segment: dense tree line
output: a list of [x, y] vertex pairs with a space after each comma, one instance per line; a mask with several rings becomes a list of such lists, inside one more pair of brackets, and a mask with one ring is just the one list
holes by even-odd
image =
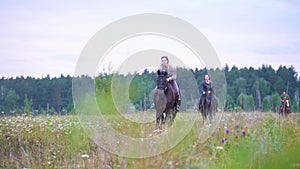
[[[283, 91], [287, 91], [291, 99], [292, 112], [299, 112], [300, 81], [297, 73], [293, 67], [280, 66], [276, 71], [269, 65], [262, 65], [262, 67], [257, 69], [251, 68], [238, 68], [234, 65], [231, 69], [226, 65], [222, 70], [218, 69], [214, 70], [200, 69], [190, 70], [192, 69], [179, 68], [182, 81], [178, 85], [183, 85], [189, 79], [184, 79], [191, 72], [197, 84], [198, 90], [200, 90], [200, 85], [203, 80], [205, 74], [210, 73], [214, 75], [213, 83], [215, 86], [218, 98], [218, 93], [227, 93], [224, 97], [225, 103], [219, 105], [224, 107], [226, 111], [241, 111], [239, 110], [250, 111], [258, 110], [265, 111], [278, 111], [279, 101], [279, 97]], [[74, 111], [72, 96], [72, 80], [75, 80], [70, 76], [62, 76], [51, 78], [49, 75], [43, 78], [22, 77], [10, 78], [4, 78], [0, 79], [0, 113], [5, 114], [23, 113], [30, 114], [66, 114]], [[109, 74], [101, 74], [94, 79], [84, 76], [75, 78], [83, 78], [87, 81], [95, 81], [96, 92], [110, 94], [112, 90], [123, 90], [125, 83], [128, 87], [130, 103], [137, 110], [142, 110], [151, 108], [153, 90], [155, 87], [156, 73], [145, 70], [144, 72], [139, 74], [135, 73], [125, 75], [121, 75], [117, 73]], [[227, 86], [224, 86], [224, 82], [219, 80], [222, 74], [225, 75]], [[182, 92], [191, 93], [192, 88], [186, 87]], [[195, 97], [191, 95], [191, 99], [186, 99], [190, 101]]]
[[[227, 102], [226, 109], [233, 110], [231, 109], [240, 108], [246, 110], [253, 110], [257, 109], [265, 111], [277, 111], [279, 103], [279, 98], [283, 91], [287, 91], [291, 99], [292, 103], [292, 110], [297, 113], [299, 109], [299, 94], [300, 84], [297, 72], [295, 70], [292, 66], [288, 68], [285, 66], [280, 66], [278, 70], [274, 70], [270, 65], [263, 65], [262, 67], [256, 70], [251, 67], [239, 69], [234, 66], [230, 71], [227, 65], [224, 69], [226, 75], [227, 87]], [[249, 99], [240, 99], [247, 97]]]
[[62, 76], [58, 78], [55, 77], [51, 79], [49, 75], [43, 78], [22, 77], [24, 76], [13, 78], [4, 78], [0, 79], [0, 110], [2, 114], [7, 113], [14, 113], [21, 114], [19, 113], [43, 114], [65, 114], [71, 111], [73, 107], [72, 94], [72, 76]]

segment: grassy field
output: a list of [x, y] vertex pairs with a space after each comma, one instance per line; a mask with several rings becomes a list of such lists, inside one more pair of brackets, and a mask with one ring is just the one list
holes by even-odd
[[[197, 119], [190, 130], [175, 147], [161, 154], [152, 157], [144, 158], [130, 158], [118, 156], [108, 152], [97, 145], [89, 136], [82, 127], [76, 116], [26, 116], [0, 117], [0, 168], [138, 168], [218, 168], [222, 169], [247, 168], [300, 168], [300, 114], [291, 114], [288, 118], [283, 118], [273, 113], [251, 112], [248, 113], [242, 112], [237, 113], [224, 113], [219, 122], [210, 124], [208, 123], [202, 124], [201, 118]], [[140, 124], [136, 124], [132, 122], [123, 120], [120, 122], [118, 118], [106, 117], [109, 123], [117, 132], [134, 137], [143, 137], [150, 138], [156, 136], [153, 132], [155, 125], [153, 121]], [[180, 113], [177, 119], [187, 119], [188, 114], [184, 113]], [[153, 112], [143, 113], [150, 119], [155, 117]], [[210, 132], [203, 132], [211, 127]], [[143, 147], [137, 147], [138, 151], [143, 149]], [[133, 114], [133, 116], [142, 116], [139, 114]]]

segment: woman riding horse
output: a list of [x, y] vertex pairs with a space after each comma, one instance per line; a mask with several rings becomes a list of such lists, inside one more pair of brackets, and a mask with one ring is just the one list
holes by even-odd
[[201, 84], [201, 95], [199, 103], [199, 110], [201, 111], [203, 119], [203, 123], [209, 114], [210, 118], [212, 114], [211, 110], [216, 111], [211, 108], [217, 109], [215, 106], [217, 105], [216, 100], [215, 101], [213, 95], [214, 91], [213, 88], [212, 83], [208, 74], [206, 74], [204, 80]]
[[202, 94], [200, 100], [200, 102], [202, 105], [204, 101], [204, 97], [206, 93], [214, 92], [213, 91], [212, 84], [210, 78], [208, 74], [206, 74], [204, 80], [201, 84], [201, 92]]
[[175, 93], [175, 99], [176, 103], [175, 107], [176, 111], [180, 111], [179, 110], [181, 103], [181, 98], [179, 89], [178, 85], [176, 81], [176, 68], [171, 65], [169, 65], [169, 60], [167, 56], [162, 56], [161, 59], [161, 63], [159, 67], [159, 70], [164, 71], [166, 71], [168, 75], [167, 81], [170, 82]]
[[[158, 78], [157, 76], [156, 87], [154, 94], [154, 103], [156, 111], [156, 130], [154, 131], [159, 131], [163, 128], [162, 127], [161, 125], [168, 121], [168, 119], [170, 119], [171, 123], [174, 119], [179, 108], [181, 103], [181, 99], [178, 86], [176, 82], [176, 68], [170, 65], [169, 66], [169, 61], [167, 56], [163, 56], [162, 58], [161, 56], [161, 64], [157, 72]], [[163, 116], [163, 113], [165, 113], [166, 117]]]

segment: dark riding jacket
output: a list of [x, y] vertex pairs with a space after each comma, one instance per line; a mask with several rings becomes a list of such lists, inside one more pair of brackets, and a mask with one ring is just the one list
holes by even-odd
[[210, 83], [206, 83], [205, 79], [201, 84], [201, 92], [202, 96], [204, 91], [206, 93], [209, 91], [213, 93], [213, 91], [214, 93], [213, 88], [211, 80]]

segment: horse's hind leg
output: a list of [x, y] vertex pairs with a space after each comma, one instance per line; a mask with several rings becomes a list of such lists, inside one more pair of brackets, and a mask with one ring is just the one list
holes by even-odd
[[206, 119], [206, 114], [204, 109], [203, 108], [201, 115], [202, 113], [203, 123], [203, 125]]
[[212, 123], [212, 119], [213, 117], [211, 108], [210, 110], [209, 108], [208, 115], [210, 123]]

